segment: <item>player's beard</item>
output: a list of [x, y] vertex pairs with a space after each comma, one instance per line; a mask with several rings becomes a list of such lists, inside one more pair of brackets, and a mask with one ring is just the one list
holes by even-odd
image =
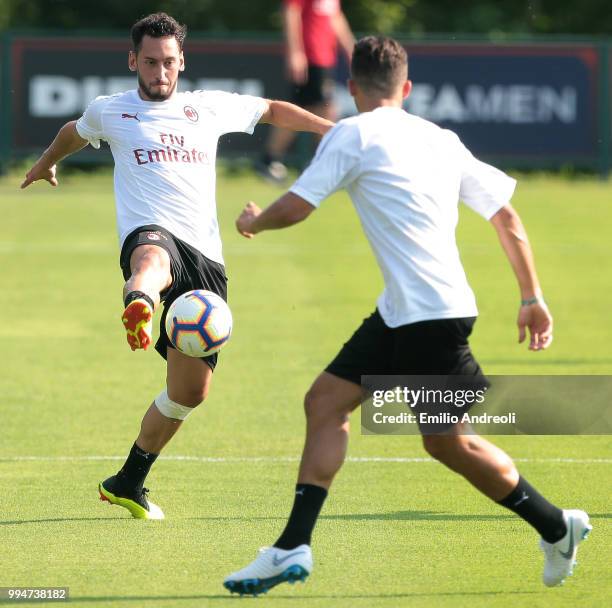
[[175, 80], [172, 86], [167, 93], [154, 92], [148, 87], [138, 72], [138, 81], [139, 87], [145, 94], [149, 100], [154, 101], [165, 101], [173, 95], [178, 83], [178, 79]]

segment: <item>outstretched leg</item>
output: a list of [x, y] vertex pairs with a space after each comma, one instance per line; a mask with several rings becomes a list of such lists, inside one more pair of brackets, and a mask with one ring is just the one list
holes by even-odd
[[161, 509], [147, 500], [144, 482], [151, 468], [161, 451], [179, 429], [185, 419], [207, 396], [212, 377], [212, 369], [203, 360], [189, 357], [172, 348], [167, 349], [167, 390], [161, 393], [149, 407], [142, 420], [140, 432], [125, 463], [117, 474], [100, 483], [99, 488], [101, 499], [127, 508], [134, 517], [146, 519], [162, 519], [164, 515]]
[[547, 500], [519, 474], [511, 458], [499, 448], [481, 437], [470, 433], [471, 429], [466, 425], [458, 424], [445, 434], [423, 436], [424, 447], [430, 455], [464, 477], [490, 499], [511, 510], [537, 530], [542, 538], [541, 544], [546, 560], [543, 581], [548, 586], [558, 585], [572, 573], [578, 543], [586, 537], [591, 528], [588, 517], [584, 511], [559, 509]]

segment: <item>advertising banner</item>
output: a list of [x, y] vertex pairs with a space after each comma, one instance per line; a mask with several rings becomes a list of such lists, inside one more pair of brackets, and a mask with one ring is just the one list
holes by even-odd
[[[415, 86], [405, 106], [409, 111], [455, 131], [476, 155], [516, 166], [558, 166], [571, 163], [595, 167], [599, 156], [598, 135], [601, 87], [599, 77], [601, 59], [597, 46], [588, 44], [495, 44], [486, 43], [430, 44], [405, 42], [410, 58], [410, 77]], [[10, 109], [10, 125], [6, 124], [12, 155], [36, 153], [49, 143], [63, 122], [78, 117], [93, 98], [136, 87], [136, 78], [127, 68], [128, 39], [108, 38], [14, 37], [10, 39], [7, 84], [3, 106]], [[284, 79], [283, 46], [281, 42], [259, 42], [255, 40], [192, 40], [185, 46], [186, 70], [181, 76], [181, 89], [219, 89], [274, 98], [287, 98], [288, 86]], [[241, 134], [225, 136], [221, 142], [220, 153], [251, 154], [261, 147], [266, 131], [258, 126], [254, 138]], [[336, 95], [342, 117], [354, 113], [355, 108], [345, 84], [349, 69], [343, 65], [338, 69]]]
[[[91, 100], [100, 95], [109, 95], [137, 87], [136, 76], [128, 70], [129, 40], [106, 38], [16, 38], [11, 40], [10, 85], [11, 123], [10, 128], [13, 151], [20, 154], [37, 152], [46, 147], [62, 124], [80, 116]], [[283, 78], [283, 49], [280, 43], [212, 41], [189, 41], [185, 48], [186, 68], [179, 80], [181, 90], [218, 89], [247, 94], [277, 98], [286, 96], [286, 85]], [[220, 149], [236, 153], [253, 151], [260, 146], [263, 131], [260, 127], [255, 138], [242, 133], [225, 136]], [[99, 152], [88, 149], [81, 154], [101, 156]]]

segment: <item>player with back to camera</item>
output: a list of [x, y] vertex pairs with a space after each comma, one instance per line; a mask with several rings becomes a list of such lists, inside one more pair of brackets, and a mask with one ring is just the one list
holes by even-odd
[[177, 92], [178, 76], [186, 66], [182, 48], [187, 29], [165, 13], [156, 13], [139, 20], [131, 29], [133, 48], [129, 53], [129, 69], [137, 74], [138, 89], [94, 99], [80, 119], [63, 125], [54, 141], [27, 174], [21, 188], [41, 179], [56, 187], [56, 162], [90, 144], [98, 149], [100, 138], [109, 142], [115, 163], [114, 177], [117, 223], [121, 248], [120, 263], [125, 280], [123, 323], [131, 350], [146, 349], [152, 342], [152, 314], [162, 301], [164, 305], [156, 349], [167, 362], [167, 386], [145, 412], [139, 433], [121, 470], [98, 485], [101, 499], [126, 507], [135, 518], [163, 519], [163, 511], [147, 499], [144, 481], [156, 458], [187, 417], [207, 396], [218, 355], [199, 359], [186, 356], [172, 347], [165, 331], [166, 308], [182, 293], [195, 289], [211, 290], [226, 300], [226, 279], [215, 203], [215, 166], [218, 137], [227, 132], [252, 132], [257, 123], [323, 134], [334, 124], [289, 103], [217, 91]]
[[[527, 236], [517, 213], [510, 204], [516, 181], [493, 167], [477, 160], [454, 133], [404, 111], [401, 106], [411, 90], [406, 52], [398, 42], [385, 37], [366, 37], [358, 42], [352, 59], [349, 86], [360, 115], [340, 121], [323, 139], [313, 161], [287, 193], [263, 211], [250, 202], [236, 222], [239, 232], [249, 239], [261, 231], [288, 227], [307, 218], [330, 193], [346, 187], [383, 274], [385, 287], [373, 314], [360, 326], [304, 397], [307, 428], [293, 505], [286, 527], [272, 547], [264, 549], [252, 563], [225, 578], [224, 584], [231, 592], [259, 594], [282, 582], [306, 578], [312, 570], [311, 535], [328, 490], [346, 455], [350, 414], [364, 399], [361, 375], [437, 375], [470, 378], [476, 387], [487, 382], [467, 343], [478, 312], [461, 263], [455, 239], [459, 199], [492, 223], [516, 276], [521, 298], [518, 320], [519, 343], [530, 333], [529, 349], [539, 352], [552, 342], [552, 318], [544, 302]], [[557, 509], [519, 474], [512, 460], [501, 449], [473, 433], [465, 425], [449, 423], [442, 433], [431, 434], [420, 426], [425, 451], [471, 483], [488, 498], [513, 511], [538, 531], [545, 558], [543, 581], [548, 586], [559, 585], [572, 571], [578, 545], [591, 528], [585, 511]]]

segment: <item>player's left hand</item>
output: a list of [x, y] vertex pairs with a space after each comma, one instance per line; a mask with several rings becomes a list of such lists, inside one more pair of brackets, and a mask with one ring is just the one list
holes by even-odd
[[247, 238], [252, 238], [256, 233], [253, 229], [253, 221], [261, 214], [262, 210], [253, 201], [249, 201], [236, 221], [236, 228], [241, 235]]
[[543, 350], [549, 347], [553, 339], [553, 319], [543, 301], [526, 306], [520, 306], [517, 323], [519, 330], [519, 343], [522, 343], [526, 337], [526, 330], [529, 330], [530, 337], [529, 350], [536, 351]]

